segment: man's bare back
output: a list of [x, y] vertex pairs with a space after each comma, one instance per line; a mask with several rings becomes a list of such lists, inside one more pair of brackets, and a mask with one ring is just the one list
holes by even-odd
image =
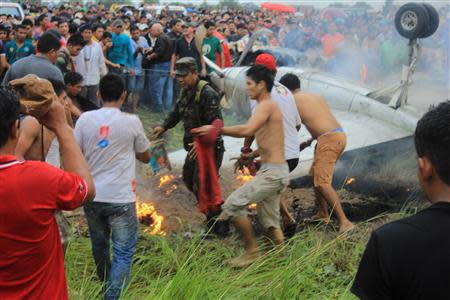
[[262, 109], [269, 111], [269, 117], [261, 128], [257, 131], [255, 135], [261, 160], [264, 163], [285, 163], [284, 152], [284, 146], [283, 121], [281, 112], [276, 103], [272, 99], [267, 99], [257, 104], [255, 115]]
[[38, 161], [47, 156], [48, 152], [53, 141], [55, 137], [55, 134], [44, 126], [43, 153], [42, 152], [42, 125], [34, 118], [29, 116], [24, 119], [22, 123], [21, 137], [19, 139], [18, 145], [16, 149], [16, 154], [19, 159], [33, 160]]
[[299, 91], [293, 92], [299, 114], [303, 123], [313, 138], [317, 138], [322, 135], [335, 129], [342, 127], [333, 115], [326, 101], [322, 96], [315, 94]]

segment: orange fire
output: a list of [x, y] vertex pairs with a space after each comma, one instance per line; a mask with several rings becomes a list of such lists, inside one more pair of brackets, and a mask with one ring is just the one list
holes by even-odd
[[172, 181], [175, 177], [172, 175], [165, 175], [161, 177], [160, 176], [160, 181], [159, 188], [160, 188]]
[[165, 236], [166, 234], [162, 229], [162, 223], [164, 219], [163, 216], [159, 215], [156, 210], [153, 204], [144, 202], [140, 202], [138, 197], [136, 202], [136, 206], [137, 216], [141, 223], [143, 223], [149, 227], [143, 231], [153, 235], [160, 235]]
[[247, 167], [243, 167], [245, 168], [243, 170], [239, 170], [240, 174], [235, 178], [238, 180], [243, 184], [244, 184], [251, 180], [255, 176], [250, 175], [250, 172]]
[[349, 185], [356, 181], [356, 179], [354, 178], [350, 178], [346, 180], [345, 184], [348, 185]]
[[168, 196], [178, 188], [177, 185], [173, 184], [169, 189], [165, 191], [165, 195]]
[[253, 210], [254, 209], [258, 208], [257, 207], [257, 204], [255, 203], [248, 205], [248, 208]]

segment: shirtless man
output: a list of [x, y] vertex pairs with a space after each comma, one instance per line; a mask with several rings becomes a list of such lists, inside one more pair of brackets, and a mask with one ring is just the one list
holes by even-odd
[[[256, 65], [247, 70], [247, 91], [249, 96], [257, 101], [255, 112], [246, 124], [221, 128], [220, 134], [236, 137], [248, 137], [255, 136], [262, 164], [255, 178], [231, 194], [222, 206], [222, 212], [218, 219], [224, 220], [231, 219], [235, 227], [241, 234], [244, 242], [245, 252], [242, 256], [230, 260], [230, 264], [235, 267], [244, 267], [254, 262], [261, 255], [254, 235], [251, 222], [247, 215], [247, 205], [257, 202], [257, 209], [258, 217], [266, 235], [276, 244], [282, 243], [284, 239], [280, 226], [280, 193], [287, 187], [289, 170], [285, 159], [284, 150], [283, 118], [279, 107], [272, 99], [270, 95], [274, 82], [274, 75], [267, 68], [261, 65]], [[212, 128], [211, 124], [196, 129], [195, 133], [202, 135], [207, 134]]]
[[[60, 156], [59, 145], [55, 133], [39, 123], [37, 119], [31, 116], [26, 116], [21, 123], [20, 136], [15, 150], [15, 154], [18, 160], [25, 160], [44, 161], [52, 165], [57, 168], [60, 168]], [[61, 212], [57, 211], [55, 215], [60, 232], [63, 248], [65, 253], [70, 237], [70, 226], [67, 220]], [[64, 89], [65, 87], [63, 83], [58, 81], [52, 82], [53, 89], [57, 96], [60, 102], [65, 104], [66, 108], [66, 117], [70, 118], [67, 108], [70, 104], [67, 98], [67, 95]], [[44, 91], [46, 95], [50, 91]]]
[[298, 111], [303, 123], [311, 135], [313, 137], [300, 145], [300, 151], [309, 146], [315, 140], [317, 140], [313, 163], [309, 174], [313, 179], [316, 196], [319, 201], [319, 209], [313, 219], [328, 222], [329, 218], [328, 208], [335, 212], [339, 222], [339, 232], [345, 232], [354, 228], [354, 224], [348, 220], [343, 210], [338, 196], [332, 185], [332, 181], [334, 169], [336, 162], [344, 151], [346, 144], [346, 135], [338, 122], [332, 114], [329, 107], [324, 98], [318, 95], [300, 91], [300, 81], [296, 75], [292, 74], [286, 74], [280, 79], [280, 83], [287, 87], [294, 95]]

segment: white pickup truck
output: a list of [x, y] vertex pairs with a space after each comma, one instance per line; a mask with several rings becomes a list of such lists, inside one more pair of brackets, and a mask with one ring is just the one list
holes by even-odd
[[11, 2], [0, 2], [0, 15], [10, 15], [14, 17], [17, 20], [21, 22], [25, 17], [25, 16], [24, 12], [20, 4]]

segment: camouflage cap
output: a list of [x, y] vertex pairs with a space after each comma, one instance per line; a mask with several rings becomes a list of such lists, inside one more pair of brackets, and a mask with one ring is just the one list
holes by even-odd
[[191, 57], [186, 57], [179, 59], [175, 64], [175, 75], [184, 76], [191, 72], [196, 71], [198, 71], [197, 67], [197, 63], [195, 59]]

